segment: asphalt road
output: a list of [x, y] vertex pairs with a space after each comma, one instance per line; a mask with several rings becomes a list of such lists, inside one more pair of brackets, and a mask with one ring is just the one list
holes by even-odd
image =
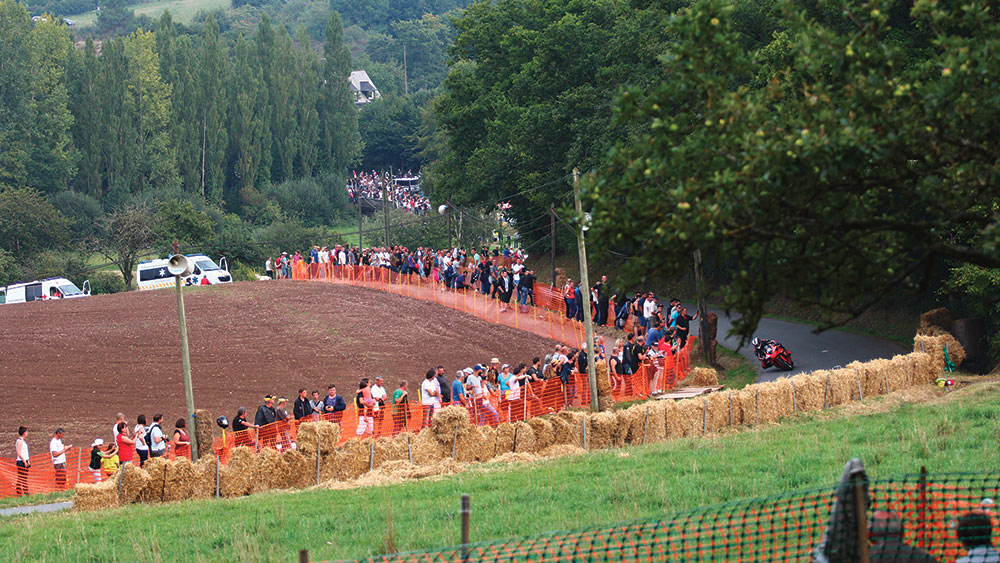
[[[785, 346], [791, 353], [795, 366], [793, 370], [784, 372], [772, 367], [765, 370], [761, 368], [749, 343], [737, 351], [752, 361], [758, 370], [757, 382], [765, 382], [800, 373], [843, 366], [855, 361], [865, 361], [877, 358], [888, 358], [909, 351], [897, 343], [886, 339], [836, 330], [828, 330], [816, 335], [812, 325], [762, 317], [755, 335], [762, 338], [773, 338]], [[715, 310], [719, 317], [717, 337], [720, 344], [731, 349], [737, 349], [739, 338], [726, 335], [732, 327], [732, 321], [723, 311]], [[692, 321], [692, 334], [698, 334], [698, 321]]]

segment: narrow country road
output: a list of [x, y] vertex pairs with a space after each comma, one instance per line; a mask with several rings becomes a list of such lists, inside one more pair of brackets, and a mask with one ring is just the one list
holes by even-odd
[[[758, 370], [757, 382], [764, 382], [795, 374], [846, 365], [854, 360], [865, 361], [877, 358], [887, 358], [910, 351], [896, 342], [877, 337], [834, 330], [828, 330], [816, 335], [813, 325], [768, 318], [761, 319], [755, 335], [762, 338], [772, 338], [783, 344], [792, 354], [795, 367], [792, 371], [782, 372], [775, 368], [761, 369], [749, 343], [737, 351], [751, 360]], [[720, 344], [735, 351], [739, 345], [739, 338], [726, 335], [732, 327], [732, 321], [722, 310], [710, 309], [719, 316], [717, 337]], [[692, 334], [698, 334], [698, 321], [692, 323]]]

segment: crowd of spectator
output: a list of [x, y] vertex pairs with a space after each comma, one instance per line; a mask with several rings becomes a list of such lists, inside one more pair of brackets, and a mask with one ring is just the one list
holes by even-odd
[[[419, 188], [419, 184], [409, 181], [419, 176], [413, 176], [410, 171], [404, 176], [391, 176], [387, 174], [380, 174], [374, 171], [370, 173], [354, 171], [346, 184], [348, 195], [352, 203], [357, 204], [357, 197], [376, 200], [382, 200], [384, 191], [389, 203], [396, 208], [415, 214], [428, 214], [431, 208], [430, 201]], [[408, 181], [401, 181], [404, 177]]]

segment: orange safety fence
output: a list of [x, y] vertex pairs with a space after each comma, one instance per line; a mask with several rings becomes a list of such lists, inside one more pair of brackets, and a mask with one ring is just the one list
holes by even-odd
[[[828, 561], [955, 561], [970, 551], [958, 538], [959, 532], [982, 543], [1000, 532], [1000, 520], [995, 513], [993, 502], [1000, 493], [1000, 477], [995, 473], [978, 473], [933, 475], [924, 473], [895, 479], [871, 481], [860, 478], [817, 489], [776, 494], [766, 497], [700, 508], [646, 520], [624, 522], [580, 530], [551, 532], [536, 536], [466, 544], [424, 551], [375, 556], [361, 561], [371, 562], [420, 563], [465, 561], [528, 562], [535, 563], [621, 561], [687, 562], [692, 561], [777, 562]], [[971, 557], [969, 561], [994, 561], [993, 556]]]

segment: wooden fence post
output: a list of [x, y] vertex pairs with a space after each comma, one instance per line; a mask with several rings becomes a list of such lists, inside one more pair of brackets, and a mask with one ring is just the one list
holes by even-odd
[[643, 432], [642, 444], [646, 443], [647, 434], [649, 418], [649, 411], [650, 407], [647, 406], [644, 423]]
[[321, 434], [317, 432], [317, 444], [316, 455], [317, 459], [316, 464], [316, 484], [320, 485], [321, 475]]
[[470, 543], [470, 517], [471, 513], [470, 498], [469, 494], [463, 494], [461, 498], [461, 534], [462, 556], [462, 561], [467, 563], [469, 556], [468, 544]]

